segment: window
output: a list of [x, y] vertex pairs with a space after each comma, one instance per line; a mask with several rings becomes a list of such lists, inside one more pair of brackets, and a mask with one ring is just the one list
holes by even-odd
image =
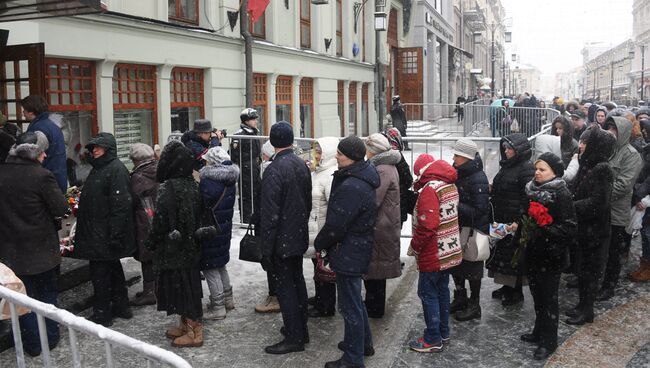
[[156, 70], [154, 66], [134, 64], [117, 64], [114, 69], [113, 83], [114, 130], [118, 151], [118, 157], [130, 168], [132, 164], [128, 158], [129, 148], [133, 143], [142, 143], [153, 145], [157, 140], [156, 107]]
[[267, 100], [268, 96], [267, 77], [265, 74], [259, 74], [255, 73], [253, 76], [253, 108], [257, 110], [259, 114], [258, 125], [260, 131], [264, 134], [268, 134], [267, 117]]
[[407, 74], [418, 74], [418, 56], [416, 51], [406, 51], [401, 53], [402, 61], [402, 73]]
[[349, 127], [349, 135], [357, 135], [356, 126], [356, 114], [357, 92], [356, 88], [358, 83], [352, 81], [349, 85], [349, 117], [348, 121]]
[[342, 26], [343, 22], [342, 17], [342, 0], [336, 0], [336, 56], [342, 56], [343, 45], [342, 32]]
[[[74, 150], [77, 146], [84, 147], [94, 135], [98, 134], [95, 74], [95, 63], [88, 61], [49, 58], [45, 59], [46, 67], [46, 96], [49, 106], [50, 116], [55, 120], [60, 120], [62, 128], [70, 135], [65, 148], [67, 156], [78, 164], [80, 163], [79, 151]], [[80, 184], [71, 182], [75, 179], [84, 180], [88, 173], [83, 170], [79, 165], [74, 176], [69, 179], [72, 185]]]
[[265, 39], [266, 39], [265, 28], [266, 28], [265, 17], [265, 13], [263, 13], [258, 19], [255, 23], [253, 23], [251, 18], [249, 15], [249, 30], [252, 36], [256, 38]]
[[276, 123], [283, 120], [292, 124], [292, 76], [278, 76], [276, 83]]
[[344, 126], [345, 122], [344, 107], [344, 82], [342, 81], [338, 81], [338, 113], [340, 121], [340, 134], [341, 136], [345, 136]]
[[172, 131], [177, 131], [184, 132], [189, 130], [191, 123], [195, 120], [204, 117], [204, 83], [203, 70], [199, 69], [185, 68], [176, 67], [172, 70], [170, 90], [171, 98], [171, 121]]
[[181, 23], [185, 23], [194, 25], [198, 25], [199, 21], [198, 16], [198, 0], [168, 0], [168, 16], [170, 20], [176, 21]]
[[300, 95], [300, 103], [301, 137], [307, 137], [312, 138], [314, 137], [313, 126], [313, 79], [309, 78], [301, 78], [299, 93]]
[[362, 99], [361, 103], [362, 115], [362, 136], [369, 136], [369, 122], [368, 99], [368, 83], [364, 83], [362, 86]]
[[311, 35], [310, 12], [310, 0], [300, 0], [300, 29], [301, 47], [306, 48], [311, 48]]

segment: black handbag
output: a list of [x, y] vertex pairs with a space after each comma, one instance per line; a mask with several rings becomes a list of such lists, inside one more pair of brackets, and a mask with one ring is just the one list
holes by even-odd
[[262, 257], [262, 240], [260, 236], [254, 236], [253, 225], [249, 223], [246, 233], [240, 242], [240, 248], [239, 259], [245, 261], [261, 263]]

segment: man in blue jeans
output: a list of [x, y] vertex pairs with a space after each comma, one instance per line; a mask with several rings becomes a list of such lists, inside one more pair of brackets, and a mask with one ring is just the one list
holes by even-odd
[[449, 283], [449, 269], [460, 264], [462, 260], [462, 252], [458, 224], [458, 213], [459, 193], [454, 183], [457, 178], [457, 172], [451, 165], [442, 160], [435, 161], [433, 157], [427, 154], [421, 154], [414, 164], [414, 172], [420, 174], [414, 184], [414, 189], [420, 193], [413, 218], [413, 235], [408, 254], [416, 257], [419, 273], [418, 294], [422, 302], [426, 328], [422, 337], [408, 344], [411, 349], [418, 352], [440, 352], [449, 340], [449, 310], [450, 306]]
[[345, 321], [344, 340], [337, 345], [344, 353], [340, 359], [326, 363], [324, 368], [353, 368], [364, 367], [364, 356], [373, 356], [374, 350], [367, 312], [361, 297], [362, 275], [367, 272], [371, 256], [374, 238], [374, 226], [377, 214], [375, 199], [375, 191], [380, 185], [379, 176], [374, 166], [364, 159], [366, 150], [363, 141], [355, 136], [349, 136], [338, 144], [336, 157], [339, 169], [334, 174], [325, 224], [314, 241], [317, 252], [325, 253], [330, 262], [331, 269], [336, 272], [336, 280], [339, 310]]

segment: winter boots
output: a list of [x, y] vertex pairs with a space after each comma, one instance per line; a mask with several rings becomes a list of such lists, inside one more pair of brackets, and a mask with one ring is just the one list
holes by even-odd
[[183, 335], [174, 339], [171, 344], [172, 346], [177, 347], [201, 347], [203, 344], [203, 326], [201, 322], [188, 319], [186, 319], [186, 333]]
[[224, 291], [225, 303], [225, 309], [229, 311], [235, 309], [235, 307], [233, 298], [233, 294], [232, 285], [230, 288]]
[[449, 311], [451, 315], [462, 310], [466, 308], [468, 303], [467, 291], [463, 288], [464, 289], [458, 289], [454, 290], [454, 297], [453, 301], [450, 305], [450, 309]]
[[146, 282], [143, 287], [143, 291], [139, 293], [136, 293], [136, 297], [129, 302], [130, 306], [134, 306], [155, 305], [157, 301], [154, 286], [154, 282]]
[[458, 311], [454, 316], [457, 321], [468, 321], [473, 319], [477, 319], [481, 318], [481, 309], [480, 304], [478, 298], [471, 298], [467, 305], [464, 309]]
[[179, 325], [175, 327], [173, 327], [167, 330], [165, 334], [167, 338], [175, 339], [182, 336], [186, 334], [188, 329], [187, 323], [184, 317], [182, 317], [181, 316]]
[[271, 296], [269, 295], [264, 302], [255, 306], [255, 311], [258, 313], [276, 313], [280, 312], [280, 306], [278, 300], [276, 296]]
[[204, 319], [209, 320], [221, 320], [226, 318], [226, 309], [225, 298], [224, 293], [215, 296], [209, 295], [210, 302], [207, 306], [207, 310], [204, 315]]
[[645, 260], [643, 257], [640, 257], [640, 263], [639, 268], [635, 271], [628, 274], [629, 279], [634, 282], [645, 282], [650, 281], [650, 261]]

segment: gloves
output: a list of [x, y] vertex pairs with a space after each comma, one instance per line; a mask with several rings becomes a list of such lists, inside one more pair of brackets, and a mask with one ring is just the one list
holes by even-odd
[[273, 273], [273, 262], [271, 258], [264, 256], [263, 256], [260, 263], [261, 263], [263, 270], [270, 273]]
[[208, 226], [206, 227], [202, 227], [196, 230], [194, 235], [196, 239], [200, 242], [208, 241], [215, 238], [218, 234], [218, 232], [215, 226]]

